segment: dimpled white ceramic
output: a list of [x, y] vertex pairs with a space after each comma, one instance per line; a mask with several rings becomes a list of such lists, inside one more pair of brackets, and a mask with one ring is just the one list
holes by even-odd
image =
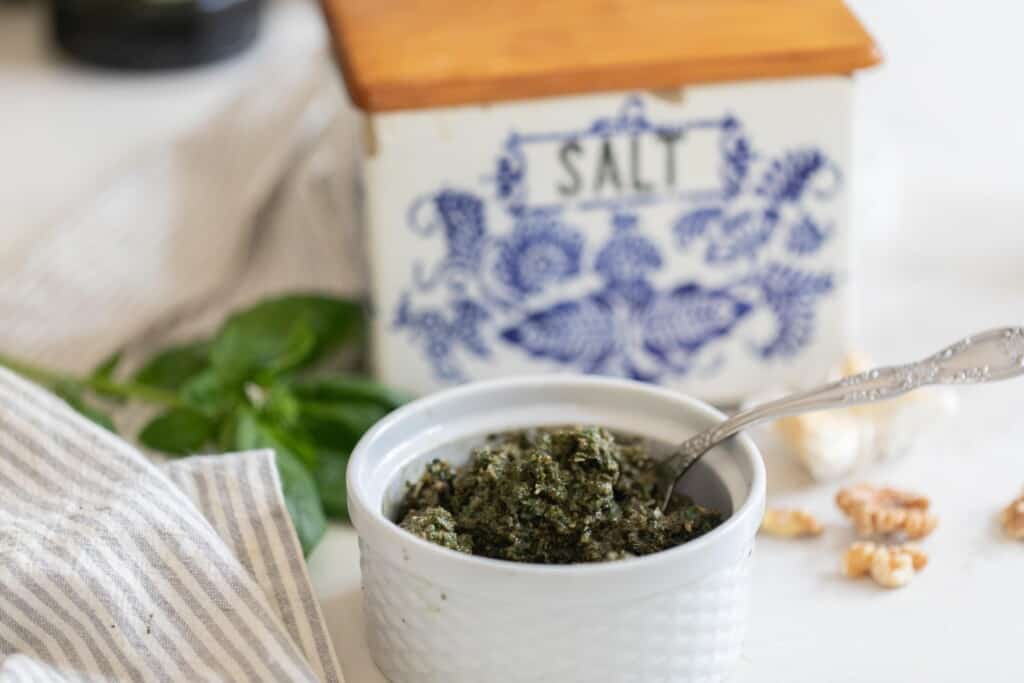
[[554, 566], [497, 561], [447, 550], [408, 534], [391, 521], [407, 481], [418, 478], [426, 462], [436, 457], [460, 464], [486, 434], [514, 428], [562, 424], [596, 424], [674, 444], [724, 418], [722, 414], [703, 403], [662, 388], [631, 381], [571, 375], [553, 375], [481, 382], [442, 392], [410, 404], [384, 419], [359, 442], [348, 467], [349, 512], [359, 535], [368, 642], [375, 664], [394, 683], [598, 682], [718, 681], [728, 675], [739, 655], [746, 623], [751, 557], [765, 499], [765, 470], [755, 445], [742, 435], [705, 457], [681, 486], [699, 502], [730, 512], [728, 519], [712, 532], [681, 546], [648, 556], [606, 563]]

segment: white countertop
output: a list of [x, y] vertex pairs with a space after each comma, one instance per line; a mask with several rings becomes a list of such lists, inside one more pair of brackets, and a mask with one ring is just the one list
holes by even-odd
[[[1001, 0], [973, 2], [854, 0], [852, 4], [884, 48], [886, 66], [858, 77], [855, 156], [857, 193], [854, 223], [861, 311], [855, 339], [879, 362], [913, 359], [971, 331], [1024, 320], [1024, 177], [1018, 163], [1024, 155], [1024, 93], [1018, 88], [1023, 8]], [[868, 581], [849, 581], [838, 575], [840, 552], [852, 536], [831, 502], [837, 486], [814, 484], [781, 453], [768, 453], [770, 505], [807, 505], [829, 525], [823, 538], [805, 542], [761, 539], [756, 555], [752, 620], [736, 681], [802, 683], [884, 681], [1020, 681], [1024, 670], [1019, 651], [1020, 578], [1024, 573], [1024, 544], [1003, 540], [995, 514], [1024, 486], [1024, 422], [1019, 417], [1024, 385], [1018, 383], [963, 390], [961, 412], [947, 423], [935, 425], [910, 458], [863, 473], [867, 480], [905, 485], [931, 495], [942, 522], [925, 544], [932, 563], [904, 590], [883, 591]], [[26, 237], [53, 213], [55, 205], [87, 194], [91, 183], [157, 140], [182, 133], [228, 102], [236, 87], [276, 56], [323, 38], [308, 4], [276, 2], [267, 39], [243, 59], [191, 73], [136, 81], [69, 65], [60, 69], [33, 32], [42, 19], [39, 10], [0, 8], [0, 237]], [[375, 683], [383, 680], [370, 662], [363, 633], [357, 547], [351, 529], [334, 525], [309, 564], [348, 682]]]

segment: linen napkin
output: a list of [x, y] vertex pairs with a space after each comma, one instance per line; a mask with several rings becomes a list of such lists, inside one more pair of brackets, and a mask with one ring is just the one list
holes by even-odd
[[0, 214], [0, 350], [41, 365], [82, 373], [117, 349], [125, 350], [126, 365], [175, 340], [192, 338], [216, 327], [228, 313], [279, 292], [310, 291], [359, 296], [365, 289], [356, 217], [357, 113], [346, 105], [338, 73], [322, 46], [265, 68], [258, 81], [246, 85], [224, 109], [182, 136], [140, 151], [115, 171], [97, 179], [92, 192], [62, 208], [51, 221], [41, 225], [9, 225], [18, 217]]
[[56, 397], [0, 368], [0, 682], [143, 681], [342, 681], [342, 676], [308, 578], [301, 550], [283, 501], [271, 451], [211, 457], [193, 457], [157, 467], [126, 442], [79, 416]]

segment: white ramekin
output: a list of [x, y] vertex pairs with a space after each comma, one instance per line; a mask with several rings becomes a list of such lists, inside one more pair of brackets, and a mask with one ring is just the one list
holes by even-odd
[[750, 559], [765, 500], [765, 470], [755, 445], [743, 435], [712, 453], [688, 476], [684, 488], [699, 501], [732, 508], [730, 516], [719, 528], [685, 545], [644, 557], [605, 563], [552, 566], [497, 561], [447, 550], [404, 532], [390, 520], [407, 482], [418, 477], [427, 461], [437, 456], [459, 464], [486, 434], [520, 427], [565, 424], [596, 424], [674, 444], [724, 417], [706, 404], [662, 388], [625, 380], [554, 374], [477, 383], [439, 393], [406, 406], [384, 419], [361, 440], [351, 457], [348, 472], [348, 506], [359, 535], [368, 641], [375, 664], [394, 683], [491, 683], [503, 681], [613, 682], [718, 681], [729, 673], [739, 654], [747, 618]]

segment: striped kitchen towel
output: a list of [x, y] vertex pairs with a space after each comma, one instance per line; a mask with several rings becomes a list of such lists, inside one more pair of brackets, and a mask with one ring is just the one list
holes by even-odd
[[325, 625], [311, 589], [302, 554], [281, 495], [271, 452], [180, 460], [158, 468], [127, 443], [76, 414], [55, 397], [0, 368], [0, 683], [86, 681], [340, 681], [341, 675]]

